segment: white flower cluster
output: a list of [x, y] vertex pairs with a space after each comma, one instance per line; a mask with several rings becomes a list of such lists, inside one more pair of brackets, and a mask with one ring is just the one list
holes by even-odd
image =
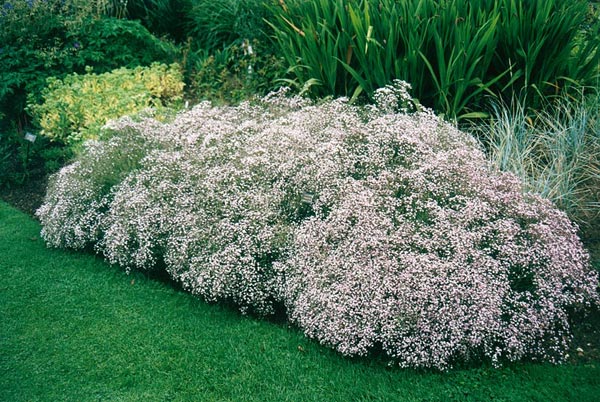
[[388, 113], [393, 112], [398, 112], [407, 113], [415, 108], [414, 102], [410, 94], [411, 86], [410, 84], [400, 80], [394, 80], [393, 85], [389, 85], [378, 89], [374, 92], [373, 97], [375, 101], [376, 107], [380, 110]]
[[[402, 366], [448, 368], [455, 362], [482, 359], [497, 363], [527, 357], [559, 362], [566, 350], [569, 334], [566, 308], [598, 302], [597, 281], [571, 221], [548, 202], [534, 195], [523, 193], [521, 183], [512, 175], [492, 171], [473, 139], [428, 112], [398, 113], [390, 109], [392, 94], [407, 99], [405, 84], [385, 91], [384, 107], [358, 108], [341, 99], [317, 104], [275, 93], [257, 103], [217, 108], [203, 103], [163, 125], [147, 120], [141, 122], [121, 121], [110, 126], [117, 134], [109, 141], [91, 144], [78, 162], [64, 169], [53, 178], [45, 202], [38, 212], [44, 226], [42, 235], [52, 246], [81, 247], [92, 243], [111, 262], [137, 269], [163, 267], [188, 290], [208, 300], [232, 300], [243, 310], [265, 315], [283, 303], [289, 318], [309, 336], [348, 355], [364, 355], [379, 347]], [[138, 150], [128, 160], [117, 151]]]

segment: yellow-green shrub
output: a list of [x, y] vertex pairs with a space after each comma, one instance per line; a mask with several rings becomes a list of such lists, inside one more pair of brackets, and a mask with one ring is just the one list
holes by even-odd
[[126, 115], [135, 115], [151, 107], [159, 117], [166, 114], [169, 107], [176, 107], [182, 100], [184, 83], [180, 68], [177, 64], [168, 65], [155, 63], [148, 67], [138, 67], [133, 69], [121, 68], [102, 74], [93, 74], [90, 69], [85, 75], [71, 74], [61, 80], [54, 78], [48, 79], [48, 86], [43, 90], [41, 104], [29, 104], [28, 109], [41, 129], [41, 133], [54, 141], [72, 145], [87, 139], [96, 138], [101, 128], [107, 121]]

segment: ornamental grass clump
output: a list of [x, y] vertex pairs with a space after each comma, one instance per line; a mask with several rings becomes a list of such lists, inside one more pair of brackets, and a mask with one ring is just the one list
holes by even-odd
[[516, 100], [509, 105], [495, 104], [493, 108], [493, 118], [487, 123], [482, 123], [473, 126], [473, 132], [484, 144], [489, 158], [500, 170], [512, 172], [522, 179], [527, 188], [551, 200], [572, 219], [585, 228], [593, 227], [600, 220], [600, 98], [597, 90], [593, 90], [590, 97], [582, 89], [579, 98], [563, 96], [556, 97], [552, 103], [548, 103], [543, 111], [533, 111], [523, 102]]
[[[86, 205], [99, 211], [86, 238], [110, 261], [131, 269], [163, 268], [187, 290], [209, 301], [232, 301], [243, 311], [268, 316], [284, 305], [288, 318], [310, 337], [347, 355], [366, 355], [379, 350], [403, 366], [445, 369], [464, 361], [490, 361], [495, 364], [526, 358], [560, 362], [566, 353], [569, 336], [568, 309], [598, 302], [597, 281], [573, 224], [547, 200], [523, 191], [523, 185], [514, 175], [493, 170], [474, 139], [441, 120], [428, 110], [415, 111], [407, 97], [407, 85], [399, 83], [376, 92], [377, 106], [357, 107], [342, 99], [314, 103], [280, 93], [234, 107], [212, 107], [204, 102], [166, 125], [143, 120], [135, 126], [139, 132], [163, 142], [150, 143], [143, 157], [106, 190], [78, 198], [78, 191], [63, 191], [71, 179], [78, 183], [77, 163], [60, 171], [50, 188], [44, 206], [37, 212], [44, 224], [43, 236], [53, 245], [78, 246], [60, 234], [87, 208], [60, 209], [61, 204]], [[101, 187], [90, 179], [90, 194]], [[101, 209], [91, 204], [90, 200], [103, 199]]]

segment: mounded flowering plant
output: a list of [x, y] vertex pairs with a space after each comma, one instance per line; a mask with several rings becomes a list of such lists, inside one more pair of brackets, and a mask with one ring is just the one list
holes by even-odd
[[[539, 196], [528, 194], [515, 176], [491, 169], [476, 141], [426, 110], [414, 111], [403, 82], [377, 91], [376, 106], [354, 107], [341, 98], [316, 104], [280, 93], [234, 107], [213, 107], [205, 103], [179, 115], [172, 123], [118, 121], [111, 125], [116, 134], [109, 141], [92, 143], [80, 159], [54, 176], [44, 204], [38, 212], [44, 226], [42, 235], [53, 246], [80, 247], [92, 243], [109, 261], [131, 269], [163, 268], [189, 291], [210, 301], [225, 300], [236, 303], [241, 310], [267, 315], [283, 304], [290, 319], [310, 337], [347, 355], [365, 355], [379, 349], [403, 366], [447, 369], [457, 362], [486, 360], [495, 364], [526, 358], [557, 362], [564, 358], [570, 335], [567, 310], [598, 302], [597, 280], [573, 225], [564, 214]], [[108, 183], [99, 172], [110, 171], [119, 131], [128, 139], [135, 131], [144, 145], [127, 169], [119, 169]]]

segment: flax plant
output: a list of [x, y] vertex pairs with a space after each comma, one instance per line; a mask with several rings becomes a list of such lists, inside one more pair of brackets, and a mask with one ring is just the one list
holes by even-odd
[[309, 2], [295, 2], [290, 10], [285, 2], [281, 2], [281, 11], [273, 7], [274, 19], [268, 23], [274, 31], [277, 44], [289, 67], [290, 79], [285, 79], [286, 83], [300, 88], [302, 92], [307, 92], [314, 95], [335, 94], [347, 94], [356, 88], [350, 88], [350, 74], [344, 69], [338, 60], [349, 60], [352, 56], [353, 47], [349, 16], [346, 11], [345, 0], [318, 0]]
[[525, 1], [503, 0], [498, 10], [502, 28], [498, 32], [498, 43], [494, 59], [495, 72], [510, 70], [510, 79], [502, 78], [502, 84], [519, 94], [524, 90], [530, 102], [549, 94], [555, 94], [572, 85], [572, 81], [577, 81], [581, 85], [592, 85], [597, 82], [600, 63], [600, 26], [597, 22], [589, 25], [587, 30], [583, 30], [588, 12], [588, 1], [575, 1], [571, 2], [540, 0]]
[[540, 99], [558, 89], [563, 90], [573, 82], [588, 85], [597, 80], [600, 43], [597, 24], [591, 24], [587, 31], [582, 29], [586, 16], [586, 1], [569, 2], [546, 1], [517, 2], [513, 0], [479, 0], [475, 2], [422, 0], [401, 1], [395, 0], [319, 0], [315, 1], [283, 0], [271, 8], [272, 16], [269, 20], [275, 42], [288, 65], [288, 82], [315, 96], [340, 95], [356, 98], [362, 94], [372, 99], [373, 92], [398, 78], [411, 83], [416, 97], [423, 103], [450, 118], [482, 117], [483, 97], [492, 93], [505, 101], [516, 93], [534, 100], [534, 94], [542, 95]]
[[388, 84], [396, 78], [402, 78], [412, 83], [419, 99], [451, 117], [464, 113], [472, 99], [486, 91], [501, 78], [501, 74], [484, 82], [486, 72], [489, 68], [497, 41], [496, 32], [498, 17], [492, 19], [468, 4], [455, 2], [444, 3], [442, 13], [434, 0], [399, 2], [391, 0], [381, 1], [322, 1], [314, 2], [292, 2], [299, 13], [295, 14], [284, 3], [272, 26], [297, 84], [302, 87], [313, 84], [319, 86], [312, 92], [318, 95], [339, 94], [355, 97], [362, 92], [371, 97], [375, 90]]

